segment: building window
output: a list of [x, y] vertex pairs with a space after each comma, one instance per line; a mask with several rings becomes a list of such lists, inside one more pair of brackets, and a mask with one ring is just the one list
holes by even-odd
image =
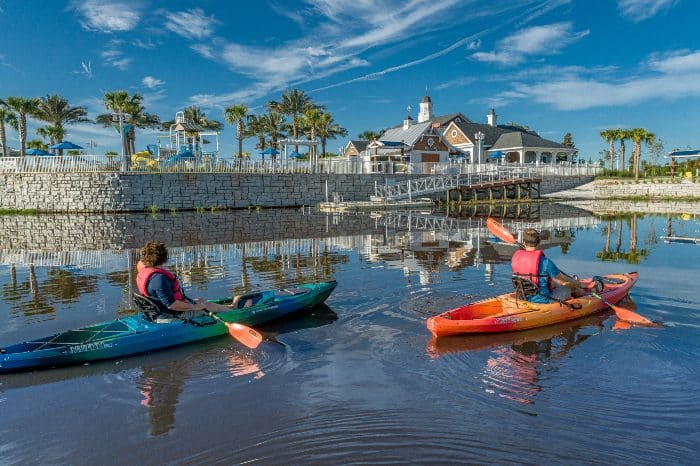
[[452, 130], [451, 135], [454, 138], [458, 137], [457, 136], [457, 132], [456, 130]]
[[427, 144], [430, 148], [431, 147], [434, 145], [434, 141], [433, 138], [428, 138], [427, 140]]
[[454, 121], [457, 123], [461, 123], [462, 121], [460, 117], [456, 117]]

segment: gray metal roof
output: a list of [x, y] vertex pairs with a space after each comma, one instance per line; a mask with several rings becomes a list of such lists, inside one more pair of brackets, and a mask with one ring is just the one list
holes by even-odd
[[464, 122], [458, 123], [454, 122], [466, 136], [473, 142], [475, 142], [475, 135], [478, 131], [484, 134], [484, 145], [487, 147], [494, 145], [500, 136], [508, 132], [508, 131], [501, 128], [492, 126], [487, 124], [468, 122]]
[[472, 121], [458, 111], [457, 113], [447, 114], [448, 115], [437, 116], [429, 120], [430, 122], [434, 123], [438, 123], [442, 126], [445, 126], [449, 122], [454, 119], [458, 117], [460, 118], [462, 122], [470, 122]]
[[358, 152], [361, 152], [365, 150], [367, 146], [368, 142], [369, 141], [363, 140], [351, 140], [352, 145], [355, 147]]
[[539, 148], [572, 149], [562, 144], [542, 138], [526, 132], [509, 132], [501, 135], [489, 150], [495, 150], [517, 148], [525, 148], [530, 147]]
[[379, 140], [383, 142], [388, 141], [399, 142], [403, 142], [409, 145], [413, 145], [431, 126], [430, 120], [422, 123], [417, 123], [410, 125], [406, 130], [402, 126], [389, 129], [383, 133]]

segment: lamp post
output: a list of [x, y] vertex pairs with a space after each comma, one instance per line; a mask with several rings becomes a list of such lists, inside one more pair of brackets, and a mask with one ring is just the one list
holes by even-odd
[[[476, 162], [480, 165], [484, 163], [483, 158], [483, 143], [484, 135], [480, 130], [474, 135], [476, 142]], [[472, 157], [472, 163], [474, 163], [474, 157]]]

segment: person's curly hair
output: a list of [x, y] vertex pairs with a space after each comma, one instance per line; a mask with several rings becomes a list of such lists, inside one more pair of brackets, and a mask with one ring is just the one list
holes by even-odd
[[157, 267], [167, 262], [168, 258], [168, 251], [165, 245], [159, 242], [149, 242], [141, 248], [140, 252], [141, 256], [140, 260], [148, 267]]

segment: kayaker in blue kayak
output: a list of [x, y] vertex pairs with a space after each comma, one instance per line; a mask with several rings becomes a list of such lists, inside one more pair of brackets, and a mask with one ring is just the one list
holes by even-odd
[[231, 310], [232, 307], [237, 305], [238, 299], [234, 299], [231, 306], [227, 306], [211, 302], [201, 298], [193, 300], [186, 296], [179, 281], [175, 275], [162, 267], [168, 261], [168, 251], [165, 245], [159, 242], [150, 242], [141, 248], [141, 255], [136, 282], [139, 293], [152, 299], [162, 306], [162, 312], [171, 313], [202, 311], [221, 312]]
[[512, 258], [512, 271], [516, 288], [521, 287], [528, 301], [536, 303], [549, 303], [554, 300], [561, 301], [574, 297], [579, 297], [586, 295], [580, 283], [562, 272], [553, 261], [546, 257], [543, 251], [536, 249], [540, 242], [540, 235], [537, 230], [529, 228], [523, 231], [523, 244], [525, 249], [516, 251]]

